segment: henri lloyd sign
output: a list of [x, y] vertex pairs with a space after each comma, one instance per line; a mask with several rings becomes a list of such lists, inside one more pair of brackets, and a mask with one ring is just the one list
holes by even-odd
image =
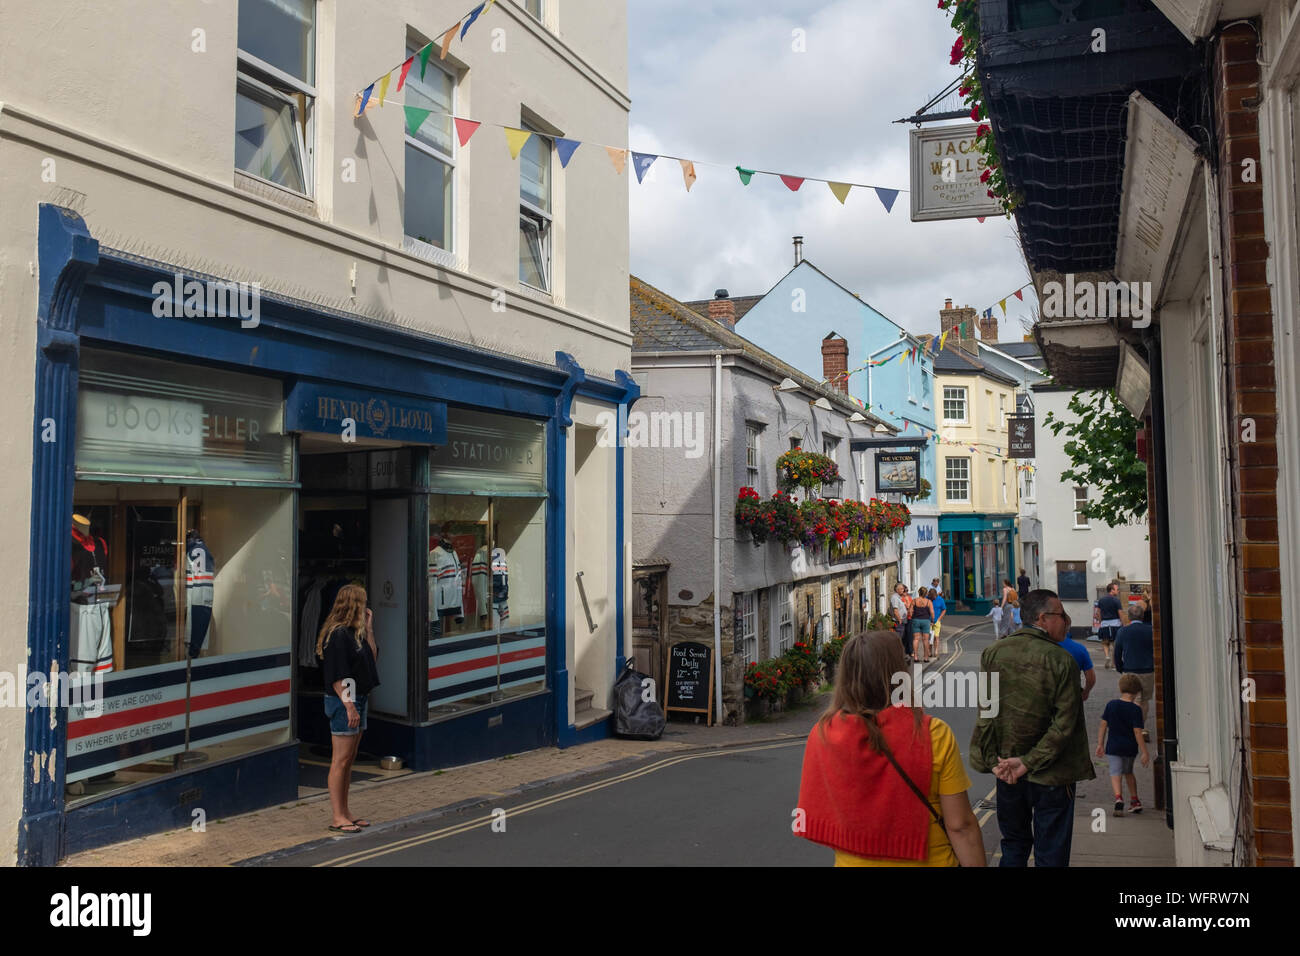
[[290, 392], [286, 405], [287, 429], [292, 430], [385, 439], [422, 444], [440, 444], [446, 440], [446, 409], [443, 403], [376, 392], [370, 392], [314, 382], [299, 382]]
[[987, 196], [988, 188], [980, 179], [986, 167], [986, 161], [976, 142], [977, 124], [971, 123], [910, 131], [911, 184], [911, 221], [926, 221], [1001, 215], [1003, 211], [998, 201]]

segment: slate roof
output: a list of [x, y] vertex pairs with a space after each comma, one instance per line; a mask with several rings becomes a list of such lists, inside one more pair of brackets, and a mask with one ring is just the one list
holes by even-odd
[[1020, 384], [1014, 379], [988, 366], [967, 352], [959, 344], [944, 348], [934, 359], [935, 374], [980, 375], [1016, 387]]
[[779, 358], [713, 320], [700, 315], [682, 303], [636, 277], [630, 276], [630, 321], [633, 338], [633, 361], [638, 353], [672, 351], [738, 351], [776, 377], [792, 379], [807, 392], [827, 398], [833, 406], [846, 413], [860, 412], [872, 425], [888, 423], [860, 407], [841, 392], [820, 383]]
[[1025, 342], [992, 343], [993, 347], [1004, 353], [1041, 370], [1045, 369], [1045, 362], [1037, 342]]

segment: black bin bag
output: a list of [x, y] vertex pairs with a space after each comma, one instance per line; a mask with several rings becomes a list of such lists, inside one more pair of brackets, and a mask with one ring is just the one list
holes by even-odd
[[622, 738], [653, 740], [660, 739], [666, 724], [665, 714], [657, 699], [645, 700], [646, 695], [657, 698], [657, 687], [654, 694], [645, 693], [651, 688], [647, 676], [634, 669], [634, 662], [629, 660], [614, 686], [615, 735]]

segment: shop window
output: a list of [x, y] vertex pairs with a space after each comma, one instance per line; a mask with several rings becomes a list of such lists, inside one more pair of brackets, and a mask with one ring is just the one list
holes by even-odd
[[[551, 197], [551, 139], [534, 131], [534, 135], [529, 138], [520, 152], [521, 181], [520, 186], [520, 250], [519, 278], [522, 283], [542, 291], [550, 291], [552, 206]], [[535, 129], [524, 122], [520, 128], [531, 130]]]
[[946, 499], [950, 502], [969, 502], [970, 498], [969, 489], [969, 478], [970, 458], [946, 458], [945, 463], [945, 489]]
[[946, 423], [967, 423], [967, 388], [961, 387], [945, 386], [943, 390], [943, 418]]
[[240, 0], [238, 7], [238, 39], [235, 126], [235, 169], [306, 196], [312, 193], [313, 120], [315, 99], [315, 0]]
[[[421, 78], [418, 56], [404, 83], [405, 106], [431, 111], [413, 134], [407, 126], [405, 141], [404, 233], [408, 238], [440, 250], [451, 250], [454, 209], [455, 149], [452, 133], [456, 79], [431, 57]], [[417, 56], [417, 49], [408, 46], [407, 56]]]
[[290, 564], [295, 534], [292, 445], [282, 430], [281, 383], [251, 376], [87, 349], [82, 352], [78, 399], [69, 630], [69, 670], [104, 678], [98, 704], [69, 705], [66, 777], [70, 800], [87, 799], [205, 760], [216, 760], [289, 741], [289, 701], [293, 582]]
[[448, 443], [431, 454], [427, 569], [429, 670], [428, 695], [430, 719], [439, 719], [546, 689], [546, 512], [544, 427], [541, 423], [484, 413], [448, 411]]

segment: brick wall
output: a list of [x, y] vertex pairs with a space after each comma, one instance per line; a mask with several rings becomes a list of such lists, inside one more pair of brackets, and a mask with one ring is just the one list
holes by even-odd
[[844, 392], [848, 391], [847, 373], [848, 369], [848, 344], [846, 340], [832, 332], [821, 342], [821, 349], [823, 361], [823, 378], [829, 383], [831, 387]]
[[[1223, 224], [1226, 344], [1228, 359], [1228, 399], [1231, 403], [1232, 501], [1239, 551], [1238, 569], [1245, 675], [1255, 682], [1256, 701], [1246, 705], [1245, 728], [1249, 758], [1244, 779], [1243, 814], [1248, 830], [1244, 835], [1259, 865], [1293, 865], [1284, 667], [1283, 662], [1277, 493], [1276, 406], [1272, 303], [1265, 270], [1269, 251], [1264, 232], [1262, 173], [1257, 109], [1260, 96], [1257, 32], [1250, 24], [1242, 23], [1225, 29], [1215, 52], [1215, 118], [1220, 137], [1219, 160]], [[1250, 158], [1257, 166], [1253, 182], [1244, 181], [1242, 161]], [[1248, 418], [1254, 422], [1254, 441], [1242, 441]]]

